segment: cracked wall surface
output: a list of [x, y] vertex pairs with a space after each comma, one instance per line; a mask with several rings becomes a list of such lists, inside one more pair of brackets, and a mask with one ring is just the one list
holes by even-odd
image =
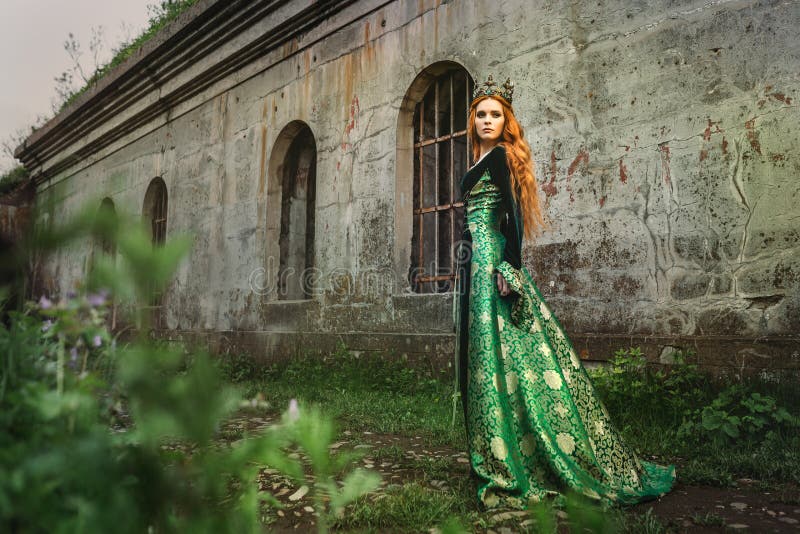
[[[451, 296], [409, 294], [405, 275], [410, 260], [394, 240], [410, 223], [410, 209], [397, 184], [411, 179], [399, 174], [397, 125], [407, 90], [424, 69], [446, 60], [463, 66], [475, 80], [511, 77], [516, 87], [514, 108], [533, 150], [545, 213], [551, 228], [536, 241], [525, 243], [522, 259], [585, 359], [606, 359], [618, 347], [643, 344], [656, 361], [667, 346], [697, 350], [700, 362], [723, 372], [765, 369], [776, 372], [800, 369], [800, 156], [798, 97], [800, 62], [800, 7], [793, 1], [570, 1], [355, 2], [352, 21], [315, 42], [297, 35], [292, 45], [256, 60], [245, 75], [232, 74], [228, 89], [206, 91], [159, 123], [149, 123], [119, 145], [75, 165], [38, 193], [56, 198], [65, 212], [74, 211], [90, 191], [112, 197], [118, 210], [139, 213], [149, 180], [161, 175], [170, 191], [167, 234], [189, 230], [197, 237], [190, 258], [181, 267], [166, 296], [166, 336], [205, 335], [211, 345], [240, 344], [270, 357], [308, 347], [326, 350], [341, 341], [360, 351], [387, 351], [447, 364], [452, 350]], [[277, 265], [280, 188], [276, 152], [282, 130], [295, 120], [309, 126], [317, 146], [314, 260], [323, 280], [314, 299], [282, 302], [255, 288]], [[63, 291], [80, 277], [88, 251], [77, 246], [54, 259], [52, 275]]]

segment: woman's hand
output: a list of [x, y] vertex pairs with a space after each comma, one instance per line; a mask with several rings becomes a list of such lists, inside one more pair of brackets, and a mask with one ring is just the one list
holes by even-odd
[[505, 296], [509, 294], [511, 290], [507, 282], [502, 273], [498, 272], [496, 277], [497, 281], [497, 286], [501, 296]]

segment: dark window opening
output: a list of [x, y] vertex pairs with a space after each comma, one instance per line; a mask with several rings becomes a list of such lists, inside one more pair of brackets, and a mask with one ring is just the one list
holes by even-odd
[[410, 281], [412, 290], [421, 293], [434, 293], [451, 291], [455, 280], [455, 248], [461, 235], [464, 214], [459, 181], [467, 169], [468, 157], [466, 138], [466, 125], [473, 84], [467, 72], [462, 69], [455, 69], [444, 73], [434, 80], [415, 109], [413, 124], [414, 134], [413, 226]]
[[293, 139], [285, 157], [281, 179], [281, 212], [279, 241], [280, 259], [277, 286], [279, 300], [296, 300], [310, 298], [312, 288], [308, 286], [308, 276], [314, 264], [314, 253], [316, 145], [311, 130], [305, 126]]
[[[151, 231], [151, 240], [154, 247], [158, 247], [164, 244], [166, 236], [168, 198], [166, 185], [161, 177], [156, 177], [151, 182], [145, 194], [143, 216]], [[162, 328], [163, 324], [162, 302], [163, 298], [163, 289], [154, 285], [150, 288], [148, 305], [151, 309], [151, 326], [156, 329]]]

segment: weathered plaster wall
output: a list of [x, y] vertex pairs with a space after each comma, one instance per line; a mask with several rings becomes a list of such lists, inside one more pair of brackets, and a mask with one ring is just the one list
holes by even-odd
[[[800, 60], [798, 3], [786, 1], [587, 2], [396, 1], [371, 11], [377, 2], [357, 2], [346, 14], [367, 13], [316, 43], [304, 36], [264, 57], [230, 80], [230, 88], [205, 92], [152, 121], [117, 145], [62, 173], [39, 195], [59, 197], [63, 211], [72, 212], [89, 193], [113, 197], [117, 209], [140, 214], [146, 186], [154, 176], [163, 176], [169, 191], [168, 234], [191, 229], [196, 235], [195, 246], [168, 293], [166, 324], [169, 336], [206, 334], [211, 345], [241, 344], [269, 358], [299, 347], [327, 349], [342, 340], [355, 350], [389, 350], [447, 363], [452, 349], [451, 296], [407, 294], [408, 244], [393, 242], [396, 235], [408, 235], [411, 225], [409, 165], [398, 159], [398, 122], [406, 94], [421, 71], [440, 61], [458, 62], [477, 80], [510, 76], [516, 85], [515, 109], [532, 146], [550, 229], [524, 249], [524, 261], [585, 358], [603, 358], [620, 346], [644, 344], [656, 359], [664, 346], [697, 347], [704, 364], [737, 371], [746, 368], [797, 369], [800, 365], [800, 199], [797, 89]], [[281, 131], [295, 120], [309, 125], [317, 143], [316, 262], [325, 283], [317, 299], [279, 302], [252, 289], [260, 271], [276, 260], [277, 229], [269, 221], [275, 207], [275, 153]], [[75, 250], [57, 257], [52, 266], [63, 291], [79, 277], [87, 251]], [[365, 290], [372, 283], [386, 290]]]
[[[797, 366], [797, 337], [800, 324], [800, 241], [797, 109], [797, 67], [800, 57], [795, 28], [800, 10], [794, 2], [688, 2], [664, 4], [620, 2], [615, 5], [572, 5], [541, 14], [544, 36], [570, 36], [536, 52], [514, 70], [524, 79], [526, 69], [535, 91], [524, 110], [536, 148], [539, 174], [554, 229], [535, 247], [528, 247], [526, 257], [571, 332], [647, 336], [697, 336], [704, 338], [707, 363], [724, 366]], [[736, 339], [792, 335], [796, 341], [783, 346], [776, 363], [769, 348], [732, 346]]]

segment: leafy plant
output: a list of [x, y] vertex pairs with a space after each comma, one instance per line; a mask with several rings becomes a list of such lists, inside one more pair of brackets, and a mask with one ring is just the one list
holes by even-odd
[[606, 367], [592, 371], [593, 383], [612, 414], [612, 419], [627, 441], [638, 449], [666, 456], [668, 460], [681, 464], [678, 470], [681, 481], [726, 486], [737, 478], [746, 477], [790, 481], [798, 480], [798, 455], [792, 451], [800, 447], [800, 435], [797, 431], [797, 392], [791, 383], [782, 384], [768, 383], [753, 378], [745, 382], [731, 384], [719, 379], [714, 380], [700, 372], [696, 365], [687, 362], [691, 357], [690, 353], [676, 353], [674, 364], [665, 369], [645, 365], [645, 357], [638, 348], [619, 349]]
[[795, 429], [800, 426], [800, 418], [791, 414], [785, 407], [778, 406], [775, 398], [751, 391], [741, 384], [735, 384], [726, 388], [708, 405], [691, 411], [679, 430], [679, 434], [685, 436], [700, 436], [709, 437], [717, 443], [724, 443], [739, 438], [759, 440], [775, 438], [775, 431]]
[[638, 407], [636, 416], [655, 417], [678, 424], [682, 421], [686, 410], [708, 402], [711, 384], [708, 378], [700, 372], [696, 364], [687, 363], [692, 356], [691, 352], [676, 351], [673, 356], [674, 362], [666, 370], [649, 366], [644, 355], [639, 347], [617, 350], [608, 364], [592, 371], [593, 383], [600, 392], [609, 408], [614, 412], [631, 413], [630, 406]]
[[305, 454], [305, 463], [310, 471], [310, 475], [305, 474], [300, 460], [294, 460], [289, 456], [274, 463], [275, 467], [302, 484], [301, 488], [310, 488], [315, 510], [318, 517], [318, 532], [327, 532], [331, 521], [336, 517], [342, 517], [345, 506], [360, 496], [377, 488], [381, 478], [379, 474], [360, 468], [350, 471], [339, 484], [335, 477], [347, 468], [353, 461], [362, 455], [357, 451], [342, 451], [336, 454], [332, 453], [330, 448], [336, 435], [335, 426], [332, 420], [324, 416], [317, 406], [301, 407], [293, 400], [288, 411], [284, 414], [281, 434], [288, 443], [297, 445]]

